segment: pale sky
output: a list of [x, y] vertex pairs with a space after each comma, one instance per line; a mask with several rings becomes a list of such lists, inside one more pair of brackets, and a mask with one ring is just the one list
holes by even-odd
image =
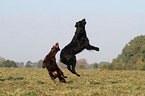
[[[52, 46], [58, 41], [61, 49], [71, 41], [74, 35], [76, 29], [74, 27], [76, 22], [81, 20], [85, 18], [87, 23], [86, 26], [87, 35], [89, 39], [91, 44], [100, 48], [100, 52], [93, 51], [89, 51], [85, 50], [77, 55], [77, 59], [85, 58], [89, 64], [97, 62], [98, 63], [103, 61], [110, 62], [118, 56], [118, 54], [121, 54], [122, 50], [127, 43], [132, 39], [137, 36], [141, 35], [145, 35], [145, 0], [70, 0], [12, 0], [0, 0], [0, 56], [7, 59], [13, 60], [17, 62], [25, 62], [29, 61], [36, 62], [45, 57], [50, 51]], [[56, 57], [58, 62], [60, 53], [59, 51]]]

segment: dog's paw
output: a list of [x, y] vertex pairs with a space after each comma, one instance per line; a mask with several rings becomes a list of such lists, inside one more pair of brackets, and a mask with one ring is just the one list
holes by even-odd
[[67, 76], [64, 76], [64, 78], [67, 78]]
[[79, 74], [75, 74], [79, 77], [81, 76]]
[[99, 51], [99, 48], [96, 48], [96, 51]]

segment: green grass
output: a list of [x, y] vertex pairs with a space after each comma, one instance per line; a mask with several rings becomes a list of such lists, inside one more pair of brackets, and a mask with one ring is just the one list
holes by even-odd
[[0, 96], [51, 96], [97, 96], [95, 95], [104, 96], [109, 96], [107, 95], [114, 96], [132, 96], [145, 96], [145, 71], [119, 71], [99, 70], [77, 70], [77, 71], [81, 76], [82, 77], [78, 77], [72, 74], [67, 70], [63, 70], [64, 74], [68, 76], [67, 80], [66, 78], [67, 83], [66, 84], [60, 83], [57, 78], [54, 83], [50, 78], [46, 69], [32, 68], [0, 68]]

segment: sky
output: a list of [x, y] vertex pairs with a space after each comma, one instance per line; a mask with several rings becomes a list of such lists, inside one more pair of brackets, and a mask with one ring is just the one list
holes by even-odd
[[[145, 35], [145, 0], [70, 0], [11, 0], [0, 0], [0, 56], [6, 59], [13, 60], [16, 62], [25, 62], [29, 61], [36, 62], [45, 57], [50, 51], [53, 45], [57, 42], [59, 42], [60, 49], [64, 48], [72, 39], [75, 33], [76, 28], [74, 27], [76, 22], [81, 20], [85, 18], [87, 23], [86, 28], [87, 35], [91, 44], [100, 48], [100, 52], [92, 51], [84, 50], [84, 51], [76, 55], [77, 59], [86, 59], [89, 64], [102, 62], [103, 61], [108, 62], [112, 62], [113, 59], [117, 58], [118, 55], [121, 54], [122, 50], [126, 44], [136, 36]], [[59, 60], [60, 50], [56, 57], [58, 62]]]

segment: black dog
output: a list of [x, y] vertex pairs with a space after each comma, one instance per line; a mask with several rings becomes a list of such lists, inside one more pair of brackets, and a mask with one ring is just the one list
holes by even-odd
[[75, 69], [76, 63], [76, 56], [74, 56], [85, 49], [90, 50], [94, 50], [99, 51], [99, 48], [97, 47], [95, 47], [89, 44], [89, 39], [87, 37], [85, 29], [86, 22], [84, 18], [82, 21], [77, 22], [75, 26], [76, 28], [75, 36], [74, 36], [72, 40], [68, 45], [63, 48], [60, 54], [60, 61], [65, 64], [67, 65], [67, 69], [72, 72], [72, 73], [78, 75], [76, 76], [80, 76], [80, 75], [76, 73]]
[[44, 69], [46, 67], [52, 80], [54, 80], [58, 77], [60, 81], [60, 82], [65, 83], [66, 83], [66, 80], [63, 78], [67, 78], [66, 75], [65, 77], [63, 73], [57, 65], [55, 55], [56, 55], [59, 50], [60, 52], [60, 49], [58, 43], [56, 43], [52, 48], [48, 55], [47, 55], [43, 61], [42, 66]]

